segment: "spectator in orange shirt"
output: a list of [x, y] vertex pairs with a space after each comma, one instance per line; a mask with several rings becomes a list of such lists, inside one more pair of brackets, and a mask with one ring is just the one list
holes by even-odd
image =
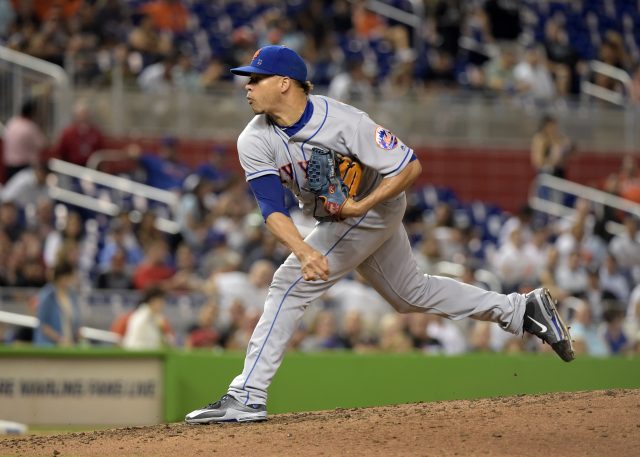
[[639, 203], [640, 203], [640, 172], [638, 169], [636, 158], [630, 154], [626, 154], [623, 159], [619, 175], [618, 182], [619, 195], [623, 198]]
[[141, 11], [152, 18], [153, 23], [158, 29], [175, 33], [181, 33], [186, 32], [188, 16], [188, 12], [182, 3], [176, 0], [156, 0], [141, 7]]

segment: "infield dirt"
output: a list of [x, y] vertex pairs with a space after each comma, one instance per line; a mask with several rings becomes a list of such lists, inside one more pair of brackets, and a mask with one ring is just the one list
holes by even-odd
[[604, 391], [527, 395], [487, 399], [410, 404], [374, 408], [344, 409], [317, 412], [273, 415], [267, 422], [252, 424], [221, 424], [202, 426], [190, 426], [180, 423], [44, 436], [28, 436], [16, 438], [0, 437], [0, 456], [205, 456], [368, 456], [564, 456], [640, 456], [640, 390], [608, 390]]

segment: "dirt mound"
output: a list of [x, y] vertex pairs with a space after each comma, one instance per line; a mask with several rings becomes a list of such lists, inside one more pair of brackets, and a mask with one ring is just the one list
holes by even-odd
[[463, 401], [435, 402], [360, 409], [341, 409], [317, 412], [275, 415], [266, 422], [253, 424], [220, 424], [204, 426], [190, 426], [180, 423], [48, 436], [32, 436], [0, 439], [0, 456], [99, 456], [112, 455], [167, 456], [175, 457], [195, 455], [236, 456], [457, 456], [533, 456], [549, 455], [574, 456], [640, 456], [640, 389], [532, 395]]

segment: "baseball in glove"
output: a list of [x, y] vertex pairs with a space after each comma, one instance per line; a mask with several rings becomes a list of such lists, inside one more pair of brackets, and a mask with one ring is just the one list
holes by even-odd
[[316, 195], [328, 215], [320, 220], [341, 220], [340, 213], [347, 199], [356, 195], [358, 190], [362, 173], [361, 166], [348, 157], [336, 155], [333, 151], [314, 147], [307, 168], [309, 190]]

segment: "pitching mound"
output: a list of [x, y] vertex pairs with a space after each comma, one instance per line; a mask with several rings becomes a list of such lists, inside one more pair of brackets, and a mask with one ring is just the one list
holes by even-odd
[[602, 391], [508, 397], [489, 399], [412, 404], [384, 407], [274, 415], [267, 422], [252, 424], [221, 424], [202, 426], [171, 424], [49, 436], [32, 436], [0, 439], [0, 456], [99, 456], [112, 455], [167, 456], [213, 455], [218, 456], [438, 456], [539, 456], [546, 455], [577, 456], [640, 456], [640, 390], [608, 390]]

